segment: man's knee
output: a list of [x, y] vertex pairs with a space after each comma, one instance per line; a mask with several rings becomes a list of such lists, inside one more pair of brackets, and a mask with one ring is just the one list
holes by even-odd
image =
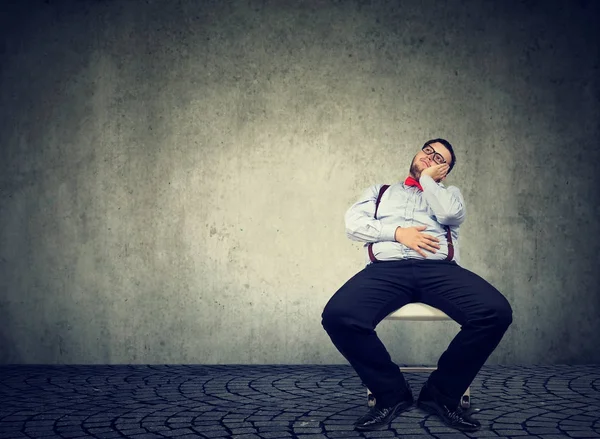
[[327, 304], [322, 313], [322, 325], [326, 331], [333, 329], [338, 329], [346, 327], [356, 323], [356, 318], [351, 311], [346, 307], [337, 305], [331, 302]]
[[333, 306], [330, 301], [325, 307], [322, 313], [322, 321], [321, 321], [323, 328], [327, 331], [332, 328], [340, 325], [342, 313], [341, 313], [339, 307]]
[[496, 307], [495, 310], [496, 323], [498, 327], [507, 328], [510, 326], [513, 320], [513, 312], [512, 308], [510, 304], [507, 300], [504, 300], [502, 304]]

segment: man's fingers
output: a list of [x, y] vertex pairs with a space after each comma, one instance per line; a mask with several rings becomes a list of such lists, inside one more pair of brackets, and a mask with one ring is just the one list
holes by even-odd
[[427, 250], [427, 251], [432, 253], [436, 253], [437, 249], [434, 246], [434, 244], [432, 244], [425, 242], [419, 242], [414, 249], [415, 250], [422, 254], [421, 251], [421, 249]]
[[423, 248], [425, 248], [429, 251], [436, 254], [437, 250], [433, 245], [426, 245], [428, 246]]
[[435, 247], [439, 249], [440, 247], [439, 243], [439, 239], [435, 238], [434, 238], [430, 240], [431, 241], [426, 243], [429, 245]]
[[427, 257], [425, 253], [423, 252], [419, 246], [420, 245], [417, 245], [410, 247], [411, 248], [415, 251], [419, 253], [421, 255], [426, 258]]

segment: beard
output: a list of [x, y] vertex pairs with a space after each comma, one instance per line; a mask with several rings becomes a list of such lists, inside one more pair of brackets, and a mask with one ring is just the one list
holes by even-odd
[[418, 166], [419, 162], [417, 162], [414, 157], [413, 160], [409, 169], [409, 173], [412, 177], [418, 181], [419, 180], [421, 175], [421, 171]]

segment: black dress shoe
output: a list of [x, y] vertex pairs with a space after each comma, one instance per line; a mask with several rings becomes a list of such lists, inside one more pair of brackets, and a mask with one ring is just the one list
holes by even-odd
[[363, 431], [376, 430], [381, 429], [388, 425], [395, 417], [413, 405], [414, 400], [411, 394], [408, 398], [388, 407], [381, 407], [377, 404], [373, 407], [363, 416], [357, 420], [354, 424], [356, 430]]
[[470, 417], [468, 413], [460, 407], [460, 405], [454, 408], [448, 406], [434, 398], [427, 387], [427, 383], [426, 382], [417, 401], [417, 407], [418, 407], [430, 413], [440, 416], [446, 426], [462, 431], [470, 432], [477, 431], [482, 425], [476, 420]]

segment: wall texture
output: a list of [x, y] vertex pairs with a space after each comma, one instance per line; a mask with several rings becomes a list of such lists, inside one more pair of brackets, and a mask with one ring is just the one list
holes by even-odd
[[[598, 336], [600, 332], [598, 152], [600, 109], [599, 2], [585, 1], [274, 1], [27, 1], [1, 2], [0, 23], [0, 363], [345, 363], [320, 325], [321, 311], [333, 293], [363, 265], [362, 246], [345, 238], [343, 214], [366, 186], [405, 179], [411, 159], [425, 140], [440, 136], [453, 142], [459, 160], [447, 183], [460, 187], [467, 202], [468, 218], [461, 230], [461, 264], [496, 286], [513, 305], [514, 322], [488, 364], [599, 363]], [[453, 322], [419, 323], [382, 322], [377, 331], [397, 363], [433, 365], [460, 327]]]

